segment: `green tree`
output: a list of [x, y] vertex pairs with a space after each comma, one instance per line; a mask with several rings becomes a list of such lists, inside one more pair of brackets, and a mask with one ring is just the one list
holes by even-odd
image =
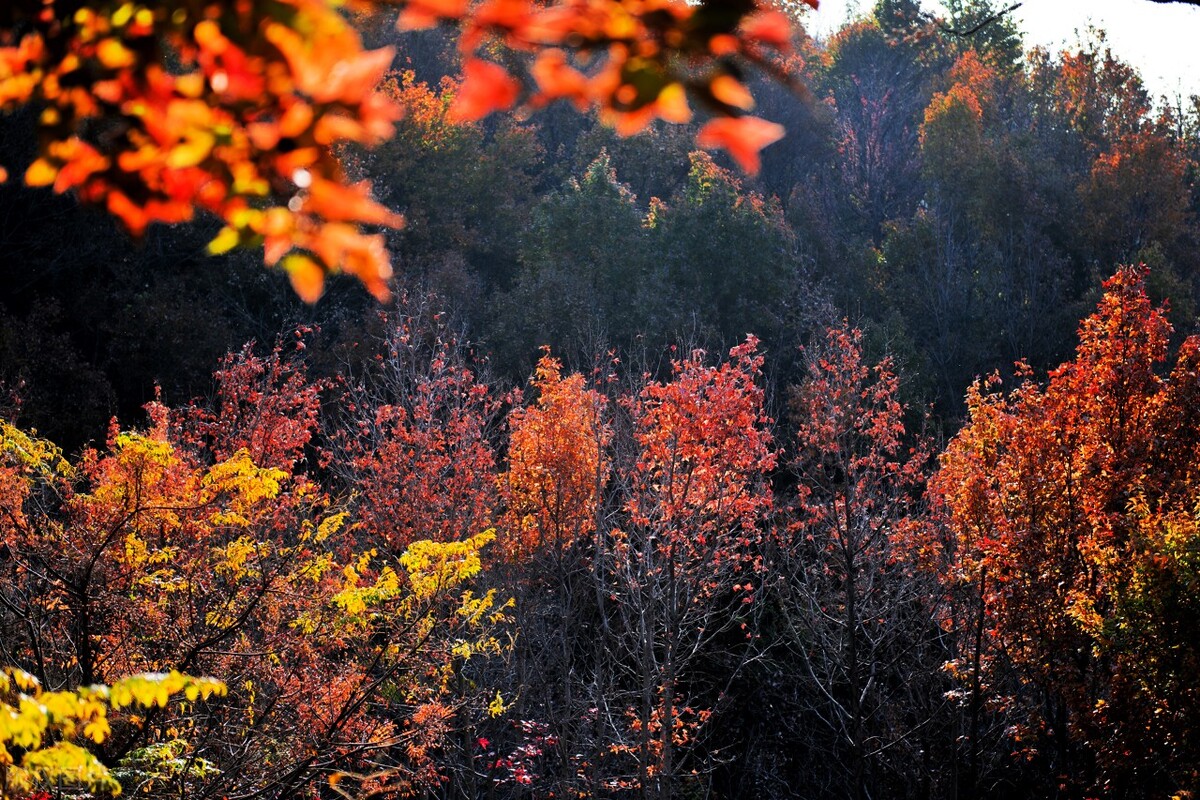
[[657, 254], [655, 268], [662, 270], [661, 284], [671, 296], [669, 330], [683, 333], [692, 329], [721, 342], [733, 341], [752, 331], [769, 338], [779, 333], [788, 318], [788, 307], [801, 285], [792, 232], [787, 226], [778, 202], [744, 189], [737, 177], [717, 166], [707, 154], [694, 152], [686, 186], [665, 204], [653, 204], [646, 221], [652, 252]]

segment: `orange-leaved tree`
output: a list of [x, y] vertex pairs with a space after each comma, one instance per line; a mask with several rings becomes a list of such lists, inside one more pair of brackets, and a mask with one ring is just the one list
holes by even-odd
[[1076, 357], [1052, 372], [1043, 386], [1030, 378], [1006, 395], [977, 383], [968, 394], [969, 422], [948, 446], [932, 485], [943, 510], [948, 533], [943, 577], [960, 595], [969, 635], [954, 668], [979, 692], [995, 694], [1006, 687], [994, 684], [1006, 664], [1021, 681], [1005, 690], [1024, 712], [1023, 724], [1013, 729], [1021, 747], [1047, 760], [1059, 771], [1118, 795], [1133, 787], [1169, 790], [1194, 786], [1200, 769], [1197, 699], [1190, 677], [1200, 663], [1200, 648], [1191, 632], [1198, 608], [1195, 591], [1200, 543], [1195, 496], [1200, 470], [1200, 420], [1197, 409], [1200, 339], [1183, 342], [1174, 367], [1165, 378], [1157, 372], [1167, 359], [1170, 324], [1145, 294], [1145, 269], [1128, 267], [1108, 280], [1097, 311], [1082, 323]]
[[[368, 13], [397, 7], [402, 30], [446, 22], [459, 27], [464, 77], [453, 107], [458, 119], [476, 119], [520, 101], [523, 89], [504, 67], [477, 54], [496, 43], [531, 55], [526, 101], [531, 107], [564, 98], [583, 108], [598, 106], [626, 134], [657, 118], [680, 122], [690, 119], [689, 96], [717, 115], [699, 131], [699, 144], [726, 148], [746, 169], [757, 169], [759, 149], [783, 135], [779, 126], [746, 114], [754, 100], [741, 80], [739, 62], [771, 68], [770, 54], [788, 48], [791, 24], [783, 13], [755, 0], [688, 2], [684, 0], [564, 0], [547, 4], [526, 0], [279, 0], [275, 2], [216, 0], [13, 0], [0, 7], [0, 112], [30, 107], [39, 132], [37, 157], [24, 173], [25, 183], [74, 193], [114, 214], [135, 235], [154, 222], [188, 221], [199, 209], [214, 213], [225, 225], [209, 247], [215, 253], [241, 245], [263, 246], [265, 262], [284, 267], [299, 295], [311, 301], [321, 294], [325, 273], [341, 270], [358, 276], [377, 297], [386, 295], [391, 263], [381, 234], [364, 233], [363, 226], [400, 226], [402, 217], [372, 199], [369, 183], [350, 183], [334, 151], [342, 143], [373, 145], [389, 137], [401, 108], [377, 88], [395, 58], [392, 47], [367, 52], [342, 8]], [[583, 71], [570, 61], [574, 52], [591, 66]]]
[[603, 419], [604, 397], [585, 386], [583, 375], [576, 373], [563, 378], [561, 363], [547, 354], [540, 359], [531, 385], [539, 394], [535, 405], [514, 410], [510, 415], [509, 470], [500, 477], [500, 491], [506, 506], [504, 547], [513, 559], [526, 558], [545, 550], [556, 552], [581, 544], [586, 546], [597, 527], [596, 517], [609, 472], [609, 458], [606, 452], [612, 432]]

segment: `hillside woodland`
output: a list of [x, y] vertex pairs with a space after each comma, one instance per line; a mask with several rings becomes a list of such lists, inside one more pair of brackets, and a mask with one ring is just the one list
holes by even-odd
[[[333, 149], [310, 148], [308, 122], [234, 159], [219, 136], [159, 171], [149, 140], [95, 118], [83, 139], [54, 139], [57, 121], [0, 93], [0, 162], [19, 177], [0, 185], [0, 797], [25, 800], [93, 796], [249, 800], [308, 798], [1188, 798], [1200, 791], [1200, 132], [1200, 98], [1154, 98], [1095, 30], [1066, 52], [1026, 49], [1012, 23], [984, 0], [950, 2], [950, 19], [932, 19], [910, 0], [885, 0], [821, 42], [799, 24], [784, 42], [747, 11], [703, 29], [713, 67], [699, 79], [670, 72], [690, 38], [621, 64], [618, 79], [651, 94], [594, 96], [568, 80], [568, 62], [512, 46], [518, 23], [430, 0], [395, 15], [354, 17], [383, 98], [346, 86], [305, 88], [341, 126]], [[240, 163], [295, 182], [286, 244], [249, 189], [167, 184], [218, 159], [236, 184]], [[195, 34], [197, 53], [233, 71], [239, 49]], [[80, 159], [119, 139], [145, 161]], [[674, 85], [715, 114], [692, 121], [670, 97]], [[594, 41], [577, 32], [560, 43], [584, 64]], [[482, 26], [467, 48], [444, 19]], [[528, 98], [514, 78], [529, 68], [543, 76]], [[119, 72], [127, 57], [111, 49], [97, 59]]]

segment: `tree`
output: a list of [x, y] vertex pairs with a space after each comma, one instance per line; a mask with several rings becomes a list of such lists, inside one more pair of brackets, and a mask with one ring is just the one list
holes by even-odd
[[675, 365], [671, 381], [650, 383], [630, 402], [638, 458], [630, 473], [625, 522], [613, 534], [613, 564], [624, 655], [631, 668], [636, 701], [629, 711], [633, 741], [624, 749], [636, 764], [636, 783], [643, 797], [668, 800], [681, 794], [687, 774], [706, 767], [701, 753], [692, 754], [692, 741], [713, 710], [700, 703], [700, 661], [719, 658], [716, 648], [736, 662], [747, 655], [738, 642], [745, 609], [756, 598], [764, 517], [772, 502], [765, 475], [776, 465], [758, 381], [762, 361], [753, 338], [730, 350], [729, 360], [716, 367], [705, 366], [700, 350]]
[[1016, 122], [1027, 114], [1031, 100], [1023, 78], [990, 63], [984, 55], [968, 49], [947, 72], [948, 87], [931, 98], [920, 129], [920, 152], [926, 188], [924, 204], [909, 220], [892, 222], [882, 247], [889, 274], [889, 300], [904, 318], [908, 335], [929, 345], [923, 348], [931, 385], [936, 379], [936, 403], [947, 411], [961, 406], [961, 388], [981, 371], [1022, 357], [1042, 362], [1056, 355], [1062, 339], [1052, 333], [1061, 329], [1068, 265], [1048, 235], [1045, 207], [1056, 200], [1050, 190], [1061, 169], [1051, 161], [1041, 168], [1040, 144]]
[[932, 746], [932, 731], [923, 731], [937, 711], [926, 703], [939, 693], [922, 679], [939, 665], [933, 607], [927, 578], [915, 571], [906, 555], [907, 546], [930, 535], [921, 504], [925, 468], [930, 456], [926, 441], [910, 442], [898, 393], [899, 381], [889, 358], [873, 366], [864, 361], [860, 332], [843, 323], [826, 331], [824, 341], [804, 353], [808, 374], [792, 393], [791, 406], [798, 433], [792, 467], [798, 482], [792, 518], [779, 535], [777, 563], [770, 565], [783, 618], [785, 651], [799, 661], [797, 680], [815, 697], [809, 711], [824, 729], [807, 734], [808, 744], [820, 754], [812, 769], [844, 770], [832, 778], [847, 796], [868, 797], [874, 787], [891, 785], [895, 794], [907, 794], [929, 778], [919, 774], [920, 752]]
[[1102, 787], [1120, 796], [1141, 796], [1195, 785], [1197, 770], [1194, 693], [1181, 686], [1183, 672], [1194, 669], [1198, 646], [1179, 616], [1194, 613], [1194, 594], [1187, 591], [1195, 567], [1194, 483], [1197, 472], [1195, 394], [1198, 341], [1187, 339], [1168, 378], [1155, 371], [1166, 359], [1170, 325], [1146, 295], [1144, 269], [1124, 268], [1107, 281], [1097, 312], [1083, 322], [1076, 357], [1050, 373], [1044, 387], [1029, 379], [1006, 396], [976, 383], [968, 397], [970, 421], [948, 446], [933, 484], [949, 533], [942, 577], [950, 586], [967, 590], [963, 617], [973, 620], [972, 642], [955, 666], [974, 692], [1004, 692], [994, 680], [1009, 663], [1022, 682], [1008, 690], [1025, 717], [1014, 730], [1015, 743], [1079, 786]]
[[342, 479], [357, 495], [356, 510], [364, 535], [396, 556], [416, 540], [429, 539], [441, 542], [462, 541], [493, 525], [497, 518], [496, 456], [490, 434], [500, 404], [486, 380], [477, 375], [471, 355], [445, 317], [417, 299], [403, 295], [393, 311], [380, 315], [385, 328], [380, 352], [350, 394], [345, 422], [338, 426], [341, 451], [335, 468], [342, 473]]
[[408, 275], [428, 274], [433, 284], [457, 260], [476, 270], [487, 288], [504, 283], [513, 272], [520, 234], [526, 227], [535, 198], [534, 183], [544, 156], [533, 127], [505, 116], [492, 125], [454, 121], [449, 111], [462, 83], [448, 78], [435, 88], [418, 81], [412, 71], [405, 71], [386, 80], [383, 89], [405, 112], [392, 138], [361, 158], [382, 202], [404, 213], [406, 226], [388, 239], [393, 250], [403, 252]]
[[881, 2], [875, 19], [862, 21], [843, 28], [830, 43], [832, 62], [825, 82], [839, 111], [842, 191], [848, 212], [854, 215], [866, 236], [874, 236], [885, 222], [909, 211], [920, 198], [916, 178], [917, 161], [915, 156], [921, 112], [931, 93], [929, 71], [922, 68], [922, 60], [928, 57], [914, 41], [925, 25], [914, 2]]
[[1179, 143], [1171, 137], [1162, 121], [1157, 125], [1145, 125], [1142, 130], [1119, 137], [1094, 161], [1089, 182], [1083, 189], [1086, 221], [1092, 231], [1087, 238], [1097, 264], [1142, 260], [1157, 248], [1172, 254], [1178, 253], [1190, 261], [1190, 246], [1179, 247], [1180, 240], [1187, 241], [1189, 208], [1186, 176], [1188, 160]]
[[[144, 791], [202, 798], [225, 796], [296, 797], [341, 771], [361, 775], [351, 781], [408, 790], [441, 783], [443, 763], [433, 759], [462, 730], [504, 703], [482, 687], [463, 692], [461, 676], [477, 659], [500, 651], [494, 632], [507, 616], [496, 592], [476, 590], [482, 551], [495, 534], [479, 528], [453, 542], [412, 541], [395, 555], [361, 545], [343, 506], [330, 496], [297, 456], [312, 433], [313, 417], [300, 411], [316, 397], [297, 364], [282, 365], [279, 351], [264, 359], [244, 352], [223, 372], [217, 406], [230, 414], [150, 407], [151, 427], [143, 431], [112, 430], [104, 450], [90, 449], [70, 462], [50, 443], [0, 421], [0, 516], [3, 520], [0, 659], [34, 673], [42, 685], [69, 691], [140, 672], [197, 671], [220, 675], [230, 687], [229, 700], [200, 714], [170, 715], [160, 710], [132, 717], [92, 746], [105, 764], [121, 766], [124, 781], [145, 782]], [[187, 768], [171, 771], [162, 759], [182, 759]], [[251, 452], [271, 463], [259, 466]]]
[[[504, 508], [500, 528], [508, 584], [517, 601], [514, 613], [521, 634], [514, 647], [512, 669], [517, 700], [512, 711], [520, 734], [507, 761], [524, 768], [524, 774], [546, 794], [583, 797], [604, 795], [603, 763], [611, 743], [601, 710], [613, 696], [613, 670], [604, 594], [607, 583], [606, 505], [610, 505], [611, 456], [608, 450], [613, 436], [606, 399], [578, 373], [564, 375], [559, 361], [545, 352], [529, 384], [537, 399], [510, 412], [507, 469], [498, 479]], [[546, 756], [544, 767], [537, 767], [533, 756]]]
[[612, 433], [603, 420], [604, 400], [597, 392], [584, 388], [584, 377], [577, 373], [563, 378], [560, 363], [546, 354], [540, 360], [531, 386], [539, 393], [535, 406], [515, 409], [509, 416], [509, 468], [500, 478], [500, 489], [505, 505], [506, 550], [512, 559], [530, 559], [540, 552], [558, 553], [588, 543], [596, 529], [601, 497], [610, 468], [606, 451]]
[[686, 184], [667, 202], [652, 203], [646, 222], [652, 251], [659, 254], [656, 263], [662, 275], [657, 283], [672, 295], [670, 328], [680, 337], [690, 326], [723, 345], [737, 341], [749, 330], [769, 341], [783, 329], [788, 309], [799, 285], [793, 235], [786, 225], [778, 201], [744, 189], [735, 175], [717, 166], [706, 152], [693, 152]]
[[572, 178], [562, 190], [549, 195], [536, 207], [522, 243], [520, 269], [513, 289], [501, 297], [497, 314], [502, 338], [514, 352], [510, 360], [523, 360], [539, 346], [548, 345], [558, 352], [581, 351], [586, 358], [597, 342], [609, 341], [622, 347], [661, 326], [662, 321], [653, 318], [648, 307], [665, 293], [654, 270], [653, 250], [644, 223], [644, 215], [630, 189], [618, 181], [607, 152], [603, 151], [578, 178]]
[[[326, 272], [343, 271], [358, 276], [377, 297], [386, 295], [390, 266], [382, 234], [364, 234], [362, 226], [398, 227], [403, 218], [372, 199], [369, 183], [349, 184], [335, 147], [349, 143], [371, 146], [390, 136], [401, 109], [377, 88], [394, 59], [392, 48], [364, 52], [359, 35], [331, 0], [286, 0], [277, 4], [97, 2], [17, 0], [0, 11], [0, 110], [31, 108], [40, 134], [37, 158], [24, 171], [25, 184], [75, 192], [83, 201], [104, 207], [137, 236], [151, 223], [190, 220], [198, 209], [213, 213], [225, 224], [209, 248], [218, 253], [240, 245], [263, 245], [266, 264], [282, 266], [300, 295], [311, 301], [320, 296]], [[351, 7], [366, 12], [397, 6], [401, 29], [421, 28], [445, 21], [460, 26], [464, 77], [452, 110], [459, 119], [475, 119], [517, 103], [521, 87], [503, 66], [477, 56], [488, 41], [534, 54], [528, 103], [535, 106], [559, 99], [602, 108], [622, 131], [634, 132], [658, 116], [678, 123], [690, 119], [689, 96], [717, 113], [698, 133], [701, 145], [726, 148], [747, 170], [757, 169], [759, 149], [781, 137], [781, 127], [743, 113], [753, 102], [740, 80], [739, 60], [770, 69], [769, 53], [788, 47], [789, 18], [766, 5], [668, 0], [646, 4], [617, 0], [589, 3], [492, 2], [475, 9], [455, 0], [359, 0]], [[574, 51], [592, 60], [590, 75], [568, 62]]]

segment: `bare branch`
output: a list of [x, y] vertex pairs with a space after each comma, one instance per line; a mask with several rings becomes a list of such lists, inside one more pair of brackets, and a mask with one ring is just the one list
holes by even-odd
[[[968, 29], [958, 29], [939, 21], [935, 22], [944, 33], [960, 37], [970, 37], [989, 25], [993, 24], [1021, 7], [1024, 3], [1016, 2], [991, 14]], [[1200, 0], [1185, 0], [1189, 2], [1200, 3]], [[1170, 0], [1151, 0], [1155, 2], [1165, 2]]]

